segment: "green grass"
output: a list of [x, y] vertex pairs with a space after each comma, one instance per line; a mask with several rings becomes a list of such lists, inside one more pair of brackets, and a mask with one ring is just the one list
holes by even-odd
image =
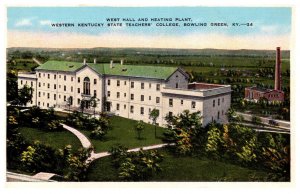
[[[162, 172], [152, 177], [149, 181], [197, 181], [201, 182], [212, 181], [266, 181], [268, 173], [264, 171], [251, 169], [228, 163], [210, 160], [205, 158], [199, 158], [187, 156], [183, 157], [177, 157], [173, 155], [163, 148], [162, 150], [159, 150], [164, 156], [163, 162], [159, 165], [162, 167]], [[110, 157], [104, 157], [93, 162], [88, 170], [87, 176], [89, 181], [117, 181], [117, 170], [112, 166]]]
[[62, 149], [67, 145], [72, 145], [73, 150], [76, 150], [81, 147], [81, 144], [77, 137], [71, 133], [67, 131], [55, 132], [48, 132], [37, 129], [36, 128], [22, 127], [21, 129], [20, 127], [20, 132], [28, 142], [33, 142], [36, 140], [40, 141], [41, 143], [46, 144], [54, 148], [58, 149]]
[[[114, 145], [119, 144], [126, 146], [128, 148], [133, 148], [163, 143], [162, 142], [161, 138], [164, 128], [158, 127], [157, 125], [157, 134], [158, 138], [155, 138], [154, 126], [149, 124], [145, 124], [145, 128], [142, 132], [140, 141], [137, 137], [137, 134], [134, 128], [137, 121], [132, 120], [116, 116], [110, 118], [112, 126], [112, 130], [108, 131], [108, 132], [102, 141], [98, 140], [90, 139], [92, 144], [95, 148], [96, 152], [107, 151]], [[88, 138], [91, 131], [86, 131], [81, 130]]]

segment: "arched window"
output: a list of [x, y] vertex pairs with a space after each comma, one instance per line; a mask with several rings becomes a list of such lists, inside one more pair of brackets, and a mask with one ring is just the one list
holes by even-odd
[[85, 77], [83, 83], [83, 94], [90, 95], [90, 79], [87, 77]]

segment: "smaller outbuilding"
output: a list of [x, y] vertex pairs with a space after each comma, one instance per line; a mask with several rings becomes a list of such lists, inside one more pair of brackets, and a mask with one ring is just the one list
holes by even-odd
[[270, 102], [283, 102], [284, 100], [284, 92], [280, 90], [276, 90], [270, 89], [260, 88], [253, 86], [254, 87], [249, 87], [245, 88], [245, 99], [250, 101], [254, 101], [256, 102], [262, 98], [266, 99]]

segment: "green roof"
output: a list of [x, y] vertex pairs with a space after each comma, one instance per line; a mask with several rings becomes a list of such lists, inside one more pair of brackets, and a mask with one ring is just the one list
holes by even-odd
[[74, 62], [62, 61], [48, 61], [36, 68], [36, 70], [42, 70], [59, 71], [75, 71], [84, 65], [83, 64], [83, 63]]
[[[121, 76], [138, 77], [149, 78], [162, 79], [166, 79], [174, 73], [177, 69], [176, 67], [154, 66], [144, 65], [126, 65], [114, 64], [114, 68], [110, 68], [110, 64], [96, 64], [92, 63], [90, 64], [86, 64], [100, 74], [111, 75]], [[60, 61], [47, 61], [47, 62], [36, 68], [36, 70], [40, 70], [61, 71], [69, 71], [73, 72], [84, 66], [83, 63], [74, 62]]]

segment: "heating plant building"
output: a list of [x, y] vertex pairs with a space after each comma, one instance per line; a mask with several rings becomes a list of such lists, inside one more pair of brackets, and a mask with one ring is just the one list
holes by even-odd
[[[176, 115], [185, 110], [192, 112], [199, 111], [202, 117], [202, 123], [204, 126], [213, 121], [220, 123], [227, 123], [226, 113], [231, 104], [231, 85], [224, 85], [201, 83], [188, 83], [189, 76], [183, 69], [175, 67], [171, 67], [144, 65], [125, 65], [122, 60], [118, 63], [97, 63], [95, 58], [90, 64], [85, 60], [81, 62], [57, 61], [48, 61], [36, 68], [34, 72], [18, 74], [18, 87], [22, 88], [25, 84], [33, 88], [33, 97], [31, 102], [26, 106], [38, 106], [41, 108], [48, 108], [78, 110], [83, 105], [86, 111], [95, 111], [99, 112], [104, 111], [110, 112], [122, 117], [137, 120], [142, 120], [148, 123], [152, 122], [149, 114], [154, 108], [159, 110], [159, 116], [156, 122], [160, 125], [166, 125], [165, 116], [170, 115]], [[97, 99], [96, 107], [92, 106], [90, 99], [94, 97]]]

